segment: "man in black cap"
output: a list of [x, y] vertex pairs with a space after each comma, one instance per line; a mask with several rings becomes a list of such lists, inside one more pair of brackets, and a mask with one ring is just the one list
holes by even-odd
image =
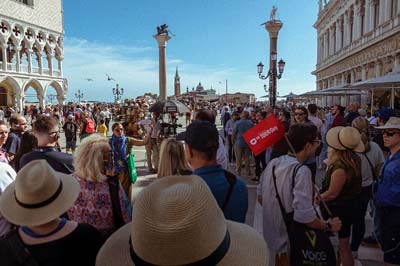
[[248, 198], [247, 187], [240, 177], [236, 176], [231, 173], [226, 171], [217, 163], [216, 156], [219, 144], [219, 137], [218, 132], [214, 124], [206, 121], [195, 121], [190, 124], [185, 132], [178, 135], [177, 140], [185, 140], [185, 150], [187, 159], [193, 169], [193, 174], [200, 176], [206, 182], [227, 219], [244, 223], [248, 206]]

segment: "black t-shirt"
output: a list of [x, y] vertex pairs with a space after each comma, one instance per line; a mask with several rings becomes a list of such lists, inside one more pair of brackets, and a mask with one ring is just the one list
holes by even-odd
[[[96, 256], [103, 242], [100, 232], [89, 224], [78, 224], [77, 228], [68, 235], [60, 239], [46, 243], [33, 245], [24, 245], [38, 264], [42, 266], [88, 266], [95, 265]], [[8, 251], [3, 240], [0, 240], [0, 260], [2, 266], [14, 266], [19, 265], [12, 252]]]
[[67, 141], [76, 140], [77, 138], [77, 131], [78, 127], [76, 123], [69, 121], [68, 121], [64, 124], [63, 128], [65, 133], [65, 136]]
[[20, 168], [24, 167], [25, 165], [34, 160], [45, 159], [54, 170], [60, 172], [68, 174], [72, 174], [74, 170], [73, 165], [73, 159], [72, 155], [60, 152], [54, 147], [36, 147], [33, 151], [22, 156], [20, 160]]
[[8, 153], [14, 155], [16, 154], [19, 148], [21, 142], [22, 134], [22, 133], [13, 129], [11, 129], [6, 142], [5, 145], [5, 149], [7, 152]]

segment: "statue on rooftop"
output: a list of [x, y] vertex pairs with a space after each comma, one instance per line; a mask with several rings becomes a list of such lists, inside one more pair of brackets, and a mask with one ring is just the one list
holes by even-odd
[[270, 18], [271, 21], [275, 21], [276, 13], [277, 11], [277, 7], [273, 6], [271, 11]]

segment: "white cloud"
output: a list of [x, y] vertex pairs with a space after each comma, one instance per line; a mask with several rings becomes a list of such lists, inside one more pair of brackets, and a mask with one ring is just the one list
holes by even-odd
[[[112, 81], [107, 81], [106, 72], [115, 79], [125, 91], [123, 98], [130, 98], [142, 95], [146, 92], [158, 93], [158, 50], [155, 44], [154, 47], [99, 43], [77, 38], [65, 38], [64, 76], [69, 80], [69, 93], [66, 100], [75, 100], [74, 93], [80, 90], [84, 93], [84, 99], [90, 100], [113, 101], [112, 89], [116, 84]], [[205, 65], [193, 64], [182, 59], [169, 56], [167, 60], [167, 95], [173, 94], [173, 85], [176, 66], [178, 67], [181, 80], [181, 91], [185, 92], [187, 85], [190, 89], [200, 82], [207, 89], [213, 87], [219, 93], [225, 93], [225, 80], [228, 79], [228, 92], [245, 92], [254, 93], [258, 97], [265, 95], [263, 84], [268, 82], [259, 80], [255, 72], [246, 72], [230, 66], [222, 65]], [[295, 85], [297, 89], [292, 92], [314, 88], [314, 83], [311, 79], [309, 83], [300, 84], [284, 79], [279, 83], [280, 95], [291, 92], [290, 85]], [[87, 82], [85, 78], [92, 78], [94, 82]]]

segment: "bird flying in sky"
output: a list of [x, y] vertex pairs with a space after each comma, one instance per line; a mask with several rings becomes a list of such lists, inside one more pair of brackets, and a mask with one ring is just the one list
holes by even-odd
[[111, 76], [106, 73], [107, 79], [109, 81], [113, 80], [114, 82], [115, 80], [115, 79], [111, 77], [109, 77]]

